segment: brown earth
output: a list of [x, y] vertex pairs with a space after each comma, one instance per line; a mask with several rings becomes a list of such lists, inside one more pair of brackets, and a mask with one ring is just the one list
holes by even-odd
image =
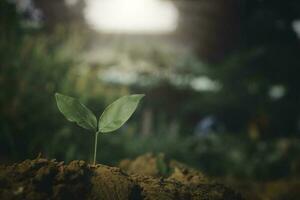
[[22, 162], [11, 165], [0, 165], [0, 199], [32, 200], [47, 199], [72, 199], [127, 200], [174, 200], [242, 200], [241, 195], [221, 184], [214, 183], [210, 181], [201, 173], [175, 161], [169, 161], [165, 159], [163, 155], [154, 156], [150, 153], [133, 160], [125, 160], [120, 163], [120, 168], [101, 165], [91, 165], [83, 161], [76, 160], [66, 164], [53, 160], [49, 160], [42, 158], [37, 158], [33, 160], [26, 160]]
[[299, 178], [291, 177], [283, 179], [268, 181], [263, 181], [259, 182], [255, 181], [247, 181], [233, 180], [227, 181], [229, 180], [224, 180], [221, 182], [226, 182], [226, 184], [230, 185], [236, 189], [236, 190], [241, 192], [246, 199], [253, 200], [299, 200], [300, 198], [300, 182]]

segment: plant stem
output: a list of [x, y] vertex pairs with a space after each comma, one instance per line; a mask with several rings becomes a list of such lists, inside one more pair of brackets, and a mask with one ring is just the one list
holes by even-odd
[[96, 164], [97, 147], [98, 137], [99, 132], [96, 132], [95, 137], [94, 152], [93, 166], [94, 165]]

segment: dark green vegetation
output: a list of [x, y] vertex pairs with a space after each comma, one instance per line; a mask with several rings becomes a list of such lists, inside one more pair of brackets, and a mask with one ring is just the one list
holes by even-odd
[[[97, 158], [103, 164], [116, 164], [124, 158], [132, 158], [147, 152], [159, 153], [164, 152], [166, 156], [181, 161], [233, 185], [243, 186], [239, 181], [248, 182], [255, 191], [266, 190], [268, 194], [285, 189], [277, 199], [292, 199], [293, 192], [288, 192], [289, 182], [297, 184], [289, 188], [296, 188], [300, 175], [299, 145], [300, 89], [299, 69], [300, 63], [299, 30], [300, 0], [255, 0], [201, 1], [207, 8], [198, 23], [192, 21], [191, 29], [196, 31], [192, 44], [211, 52], [213, 59], [208, 59], [198, 47], [185, 54], [175, 51], [182, 48], [164, 48], [151, 40], [138, 44], [139, 38], [134, 36], [129, 42], [121, 41], [123, 37], [110, 37], [99, 35], [88, 29], [86, 25], [77, 27], [70, 21], [70, 10], [63, 1], [54, 1], [58, 4], [57, 10], [53, 9], [53, 1], [34, 1], [45, 15], [45, 20], [41, 26], [29, 26], [24, 13], [17, 12], [15, 5], [5, 0], [0, 0], [0, 163], [8, 163], [33, 158], [40, 152], [47, 158], [67, 161], [81, 159], [88, 163], [93, 160], [92, 156], [93, 135], [85, 133], [82, 129], [71, 123], [67, 123], [57, 109], [53, 95], [56, 91], [73, 96], [80, 97], [80, 101], [97, 113], [101, 113], [110, 102], [119, 97], [133, 93], [143, 93], [147, 95], [143, 107], [139, 108], [130, 121], [113, 135], [103, 135], [101, 142], [101, 152]], [[195, 136], [194, 132], [198, 122], [213, 114], [218, 119], [219, 125], [208, 133]], [[197, 38], [203, 36], [206, 42], [217, 41], [221, 48], [231, 41], [225, 39], [226, 34], [236, 38], [230, 49], [223, 49], [222, 55], [215, 51], [213, 45], [204, 46]], [[214, 91], [192, 89], [190, 85], [199, 79], [203, 81], [211, 80], [215, 85]], [[120, 72], [122, 80], [130, 80], [126, 83], [107, 81], [112, 72]], [[108, 50], [89, 57], [90, 46], [102, 47]], [[162, 175], [171, 172], [159, 161]], [[126, 77], [127, 69], [137, 70], [135, 76]], [[143, 71], [142, 68], [148, 66], [152, 69]], [[269, 195], [267, 199], [276, 199]]]
[[[51, 35], [47, 35], [40, 31], [34, 30], [30, 28], [23, 28], [21, 25], [21, 17], [16, 13], [16, 9], [14, 5], [5, 1], [0, 1], [0, 11], [1, 15], [0, 24], [1, 29], [0, 34], [0, 57], [1, 61], [0, 68], [0, 86], [1, 90], [0, 101], [0, 107], [1, 157], [2, 160], [6, 160], [24, 158], [31, 154], [32, 150], [37, 149], [47, 149], [45, 137], [52, 140], [54, 127], [62, 128], [62, 124], [53, 101], [53, 95], [55, 91], [66, 91], [69, 84], [73, 83], [70, 66], [74, 65], [77, 61], [67, 54], [71, 51], [65, 47], [61, 37], [55, 34]], [[73, 50], [77, 50], [75, 45]]]
[[123, 134], [121, 135], [113, 135], [109, 137], [103, 137], [102, 144], [103, 144], [101, 153], [100, 160], [111, 165], [116, 165], [119, 160], [126, 158], [134, 158], [142, 153], [152, 152], [156, 154], [164, 152], [167, 157], [178, 160], [191, 166], [199, 168], [208, 175], [214, 177], [227, 177], [231, 178], [235, 177], [244, 180], [256, 180], [263, 181], [280, 179], [286, 177], [299, 177], [300, 163], [299, 157], [300, 145], [299, 139], [288, 140], [284, 139], [279, 139], [268, 141], [261, 141], [259, 142], [251, 141], [247, 138], [239, 138], [227, 135], [212, 135], [206, 138], [175, 136], [140, 137], [136, 135]]

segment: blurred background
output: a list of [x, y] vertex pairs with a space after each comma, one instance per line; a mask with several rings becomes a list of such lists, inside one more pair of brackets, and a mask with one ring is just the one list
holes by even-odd
[[[263, 185], [270, 194], [283, 188], [299, 188], [300, 160], [300, 1], [294, 0], [113, 0], [0, 0], [0, 163], [10, 163], [36, 157], [40, 151], [45, 157], [68, 161], [75, 159], [92, 160], [94, 135], [65, 120], [56, 107], [54, 93], [58, 92], [78, 98], [99, 116], [109, 103], [123, 95], [135, 93], [145, 93], [146, 97], [135, 114], [126, 125], [114, 133], [99, 138], [98, 162], [115, 166], [123, 158], [133, 158], [147, 152], [164, 153], [169, 157], [183, 162], [201, 170], [209, 176], [221, 179], [245, 189], [262, 188], [262, 184], [271, 183], [271, 187]], [[269, 199], [293, 199], [292, 192], [282, 194]]]

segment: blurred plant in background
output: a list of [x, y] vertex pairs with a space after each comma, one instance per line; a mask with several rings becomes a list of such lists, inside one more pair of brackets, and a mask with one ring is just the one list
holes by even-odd
[[22, 23], [22, 16], [17, 11], [14, 4], [1, 1], [0, 6], [1, 19], [0, 22], [1, 29], [0, 34], [0, 85], [1, 89], [0, 102], [0, 119], [1, 159], [6, 160], [23, 159], [34, 153], [39, 149], [44, 150], [48, 148], [48, 142], [51, 141], [55, 134], [62, 126], [60, 122], [55, 108], [53, 96], [55, 91], [72, 91], [72, 86], [76, 79], [76, 75], [72, 75], [74, 66], [78, 61], [75, 56], [77, 51], [81, 48], [81, 44], [77, 42], [79, 36], [74, 34], [70, 34], [61, 28], [56, 30], [53, 34], [49, 35], [44, 34], [39, 28], [32, 27]]
[[[282, 5], [276, 1], [272, 3], [258, 0], [244, 0], [241, 4], [241, 24], [234, 24], [227, 15], [231, 15], [231, 4], [208, 1], [203, 4], [178, 5], [182, 19], [182, 28], [187, 27], [193, 30], [199, 25], [199, 29], [191, 33], [194, 50], [181, 43], [174, 42], [174, 38], [165, 35], [161, 36], [125, 35], [114, 34], [110, 35], [92, 32], [84, 23], [83, 17], [74, 11], [82, 12], [83, 1], [45, 1], [34, 1], [43, 12], [34, 11], [38, 21], [26, 20], [27, 12], [22, 12], [15, 3], [20, 1], [0, 1], [0, 142], [0, 161], [9, 162], [34, 157], [40, 152], [50, 158], [68, 161], [74, 159], [86, 159], [86, 155], [91, 155], [92, 136], [73, 125], [66, 124], [57, 110], [53, 96], [56, 91], [79, 98], [96, 113], [100, 113], [109, 103], [121, 96], [131, 93], [146, 93], [147, 97], [133, 118], [119, 131], [121, 135], [104, 138], [100, 141], [103, 154], [99, 155], [101, 161], [106, 164], [116, 164], [121, 158], [131, 158], [150, 151], [155, 153], [164, 152], [168, 156], [201, 169], [213, 176], [238, 177], [242, 179], [273, 179], [288, 176], [299, 176], [299, 129], [296, 124], [299, 119], [299, 37], [296, 32], [298, 15], [294, 14], [298, 7], [296, 1]], [[234, 37], [229, 30], [232, 25], [241, 31], [239, 45], [225, 55], [227, 47], [227, 36]], [[210, 57], [223, 59], [204, 62], [206, 53]], [[203, 131], [205, 119], [207, 123], [217, 122]], [[222, 35], [219, 29], [227, 33]], [[206, 10], [202, 12], [203, 5]]]
[[[217, 177], [238, 178], [241, 180], [258, 180], [262, 181], [267, 180], [274, 180], [285, 177], [299, 177], [300, 160], [298, 156], [300, 140], [294, 139], [277, 139], [266, 141], [255, 142], [245, 138], [238, 137], [228, 134], [212, 134], [204, 137], [192, 136], [194, 137], [177, 136], [162, 134], [144, 137], [129, 132], [121, 134], [123, 136], [103, 137], [102, 141], [103, 145], [103, 153], [101, 159], [104, 163], [115, 164], [120, 160], [126, 158], [134, 158], [143, 153], [152, 152], [156, 154], [163, 152], [170, 158], [183, 162], [200, 169], [210, 176]], [[112, 154], [116, 156], [111, 157]]]

